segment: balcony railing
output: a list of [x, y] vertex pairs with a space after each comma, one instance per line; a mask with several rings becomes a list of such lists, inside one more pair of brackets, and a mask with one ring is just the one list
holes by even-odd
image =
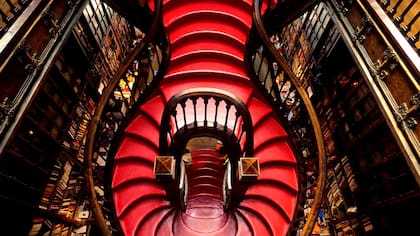
[[185, 145], [189, 138], [208, 132], [211, 136], [220, 138], [226, 146], [239, 148], [240, 152], [235, 152], [236, 149], [229, 149], [231, 153], [228, 153], [230, 157], [238, 157], [246, 153], [246, 155], [252, 155], [253, 151], [253, 131], [251, 117], [248, 110], [244, 104], [232, 94], [214, 89], [209, 90], [204, 88], [188, 90], [174, 96], [170, 99], [163, 113], [160, 130], [160, 141], [159, 146], [161, 155], [165, 155], [175, 153], [179, 153]]
[[385, 11], [394, 24], [409, 42], [416, 51], [419, 56], [420, 54], [420, 19], [419, 21], [420, 13], [420, 2], [413, 0], [376, 0], [384, 11]]
[[[236, 178], [238, 169], [238, 161], [241, 156], [249, 155], [253, 155], [253, 128], [250, 113], [246, 106], [237, 98], [232, 94], [217, 89], [199, 88], [184, 91], [175, 95], [170, 99], [163, 113], [160, 129], [159, 151], [160, 155], [168, 155], [177, 157], [177, 163], [182, 162], [179, 157], [182, 152], [191, 138], [203, 136], [213, 137], [219, 140], [223, 143], [226, 154], [232, 162], [229, 162], [225, 171], [223, 194], [224, 198], [224, 208], [229, 209], [232, 197], [237, 200], [241, 199], [248, 185], [239, 185], [239, 179]], [[183, 171], [183, 167], [176, 176], [174, 183], [166, 183], [164, 184], [168, 193], [168, 197], [180, 202], [181, 208], [186, 206], [185, 198], [188, 194], [184, 185], [185, 177]], [[175, 182], [179, 185], [178, 192], [179, 198], [171, 191]]]

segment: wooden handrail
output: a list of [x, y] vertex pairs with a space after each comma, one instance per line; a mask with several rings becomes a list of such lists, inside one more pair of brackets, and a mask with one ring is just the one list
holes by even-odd
[[[111, 236], [111, 231], [107, 224], [100, 205], [97, 198], [95, 188], [95, 184], [93, 172], [93, 165], [92, 160], [94, 152], [94, 146], [96, 138], [98, 124], [103, 114], [105, 106], [106, 106], [110, 97], [118, 85], [120, 78], [122, 78], [134, 60], [138, 58], [142, 51], [153, 41], [157, 31], [161, 28], [162, 17], [161, 0], [155, 0], [153, 5], [155, 5], [152, 23], [148, 31], [145, 36], [136, 46], [126, 60], [126, 61], [118, 70], [114, 76], [110, 79], [107, 87], [103, 91], [103, 93], [99, 101], [94, 114], [88, 128], [84, 161], [84, 168], [89, 201], [94, 215], [97, 226], [102, 235]], [[141, 4], [140, 0], [139, 4]]]
[[[311, 206], [311, 210], [308, 215], [301, 236], [307, 236], [311, 235], [315, 224], [323, 197], [326, 180], [327, 165], [325, 153], [325, 149], [320, 124], [316, 112], [308, 95], [300, 82], [286, 61], [277, 51], [270, 41], [264, 26], [260, 10], [261, 2], [260, 0], [255, 0], [253, 3], [253, 26], [258, 34], [254, 37], [258, 35], [263, 47], [261, 52], [267, 54], [273, 62], [276, 62], [279, 67], [284, 70], [286, 76], [287, 76], [297, 93], [306, 110], [309, 119], [312, 125], [313, 133], [315, 137], [318, 156], [318, 177], [316, 187], [317, 190], [314, 197], [314, 200]], [[274, 88], [279, 89], [273, 77], [271, 81]], [[258, 78], [256, 82], [261, 83], [260, 78]], [[248, 64], [253, 63], [248, 60]], [[263, 86], [267, 87], [267, 83]], [[273, 92], [271, 88], [269, 92]], [[278, 99], [276, 102], [279, 103]]]

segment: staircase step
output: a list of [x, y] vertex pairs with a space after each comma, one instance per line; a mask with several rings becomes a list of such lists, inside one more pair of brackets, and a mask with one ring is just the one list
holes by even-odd
[[258, 176], [258, 180], [261, 181], [277, 181], [282, 183], [291, 189], [292, 189], [297, 192], [298, 190], [298, 174], [296, 168], [296, 166], [292, 165], [285, 165], [284, 163], [280, 162], [264, 162], [264, 165], [260, 165], [260, 175]]
[[250, 99], [247, 105], [248, 108], [252, 118], [253, 126], [254, 126], [263, 120], [265, 117], [273, 112], [270, 106], [269, 106], [260, 100], [254, 97]]
[[140, 138], [147, 140], [152, 143], [157, 147], [159, 146], [159, 127], [152, 119], [145, 115], [138, 115], [128, 126], [124, 132]]
[[148, 235], [163, 236], [176, 236], [173, 231], [173, 227], [175, 219], [175, 216], [178, 215], [179, 209], [173, 209], [165, 215], [159, 223], [157, 227], [153, 229], [155, 232], [154, 234], [150, 234]]
[[113, 187], [113, 193], [114, 203], [117, 215], [119, 215], [129, 207], [134, 204], [135, 205], [137, 201], [151, 196], [155, 196], [161, 199], [167, 194], [161, 185], [154, 181], [133, 181], [128, 184], [120, 185], [117, 187]]
[[149, 100], [143, 104], [141, 105], [140, 110], [144, 113], [145, 113], [150, 117], [151, 117], [155, 124], [160, 124], [162, 116], [163, 111], [165, 106], [165, 101], [163, 97], [161, 96], [155, 96], [155, 97]]
[[[187, 53], [199, 50], [215, 50], [216, 47], [218, 51], [228, 52], [233, 55], [237, 57], [243, 57], [243, 42], [237, 41], [239, 40], [229, 35], [218, 32], [193, 32], [183, 37], [173, 41], [172, 45], [174, 50], [170, 51], [174, 58], [178, 57]], [[221, 42], [225, 42], [222, 45]]]
[[197, 176], [219, 176], [223, 175], [224, 172], [213, 168], [211, 166], [209, 167], [200, 167], [196, 169], [192, 169], [190, 170], [188, 166], [187, 169], [188, 167], [187, 174], [188, 178], [190, 178], [192, 179]]
[[190, 196], [188, 197], [188, 201], [193, 201], [197, 199], [199, 199], [205, 197], [214, 198], [212, 199], [223, 201], [223, 197], [222, 194], [219, 195], [211, 193], [201, 192], [202, 193], [197, 193], [192, 196]]
[[[272, 202], [267, 201], [257, 198], [247, 198], [242, 201], [239, 207], [241, 209], [245, 209], [249, 212], [253, 211], [253, 217], [256, 217], [264, 221], [264, 222], [268, 228], [267, 230], [273, 233], [269, 235], [286, 235], [290, 221], [290, 219], [284, 218], [284, 216], [281, 212], [276, 209], [275, 204], [272, 204]], [[261, 231], [257, 231], [259, 236]]]
[[[234, 74], [218, 73], [204, 73], [206, 72], [198, 73], [176, 73], [172, 74], [169, 70], [168, 73], [165, 77], [165, 79], [171, 82], [164, 82], [160, 88], [166, 100], [167, 100], [173, 96], [177, 93], [183, 91], [193, 88], [204, 88], [208, 90], [212, 88], [216, 89], [220, 89], [233, 94], [244, 102], [248, 101], [253, 90], [253, 86], [251, 82], [250, 84], [249, 78]], [[190, 81], [188, 83], [178, 82], [177, 79], [183, 80], [185, 78], [183, 76]], [[170, 78], [172, 77], [179, 77], [177, 78]], [[241, 81], [241, 83], [237, 82]]]
[[137, 157], [140, 159], [144, 159], [151, 162], [153, 162], [157, 154], [158, 156], [158, 148], [146, 140], [139, 139], [134, 137], [127, 137], [122, 140], [122, 141], [115, 156], [115, 160], [120, 159]]
[[248, 225], [252, 227], [251, 229], [252, 235], [259, 236], [264, 236], [273, 235], [273, 234], [268, 223], [267, 223], [266, 219], [262, 218], [257, 212], [257, 210], [254, 210], [240, 207], [235, 209], [235, 213], [240, 215], [243, 218], [250, 223]]
[[190, 177], [192, 176], [188, 175], [188, 185], [190, 186], [194, 186], [197, 184], [210, 183], [216, 186], [221, 186], [223, 182], [223, 180], [224, 179], [220, 178], [220, 175], [216, 176], [198, 175], [192, 178]]
[[223, 201], [213, 198], [209, 196], [205, 196], [203, 197], [197, 198], [188, 202], [187, 208], [185, 214], [191, 217], [200, 218], [208, 218], [208, 219], [220, 217], [220, 216], [224, 215], [223, 205]]
[[163, 200], [159, 198], [153, 199], [155, 198], [149, 198], [151, 199], [146, 199], [140, 202], [135, 205], [128, 211], [122, 216], [120, 216], [120, 220], [121, 226], [125, 233], [125, 235], [145, 235], [140, 233], [144, 227], [147, 227], [147, 224], [141, 223], [149, 219], [153, 219], [149, 213], [156, 211], [163, 211], [164, 214], [166, 210], [170, 208], [170, 203]]
[[180, 213], [175, 216], [174, 227], [174, 231], [175, 235], [192, 235], [196, 236], [200, 235], [213, 236], [235, 235], [237, 226], [233, 213], [224, 212], [223, 207], [223, 203], [210, 198], [206, 198], [204, 197], [191, 202], [185, 213]]
[[220, 198], [220, 195], [222, 195], [222, 185], [216, 186], [212, 183], [203, 183], [198, 185], [190, 186], [188, 188], [188, 198], [194, 198], [195, 195], [199, 195], [203, 193], [206, 193], [210, 195], [214, 195], [215, 198]]
[[[293, 216], [295, 207], [297, 203], [297, 191], [289, 188], [288, 186], [282, 184], [281, 180], [276, 181], [267, 181], [259, 180], [257, 183], [249, 187], [245, 195], [245, 199], [251, 198], [252, 199], [258, 199], [262, 202], [266, 201], [263, 199], [268, 199], [268, 201], [274, 205], [276, 205], [283, 214], [283, 218], [286, 218], [287, 220], [291, 220]], [[241, 204], [245, 202], [241, 202]]]
[[126, 158], [122, 159], [117, 159], [113, 166], [115, 166], [113, 172], [112, 186], [116, 187], [127, 182], [134, 181], [140, 179], [147, 179], [154, 180], [153, 169], [153, 163], [149, 160], [138, 158]]
[[212, 161], [198, 160], [196, 160], [198, 159], [193, 157], [192, 159], [192, 163], [189, 165], [187, 170], [190, 174], [194, 175], [195, 173], [199, 173], [201, 169], [213, 169], [217, 176], [220, 173], [224, 173], [225, 166], [223, 166], [224, 159], [218, 159], [217, 162]]
[[287, 138], [287, 134], [285, 130], [283, 128], [274, 118], [270, 117], [268, 117], [268, 118], [258, 124], [258, 126], [254, 127], [254, 146], [257, 147], [267, 142], [278, 139], [283, 139]]
[[[168, 31], [171, 31], [171, 39], [176, 40], [187, 35], [192, 32], [209, 31], [219, 32], [231, 35], [232, 36], [242, 42], [246, 42], [247, 32], [247, 22], [244, 21], [227, 12], [224, 12], [223, 9], [213, 10], [201, 9], [197, 11], [190, 11], [179, 17], [175, 18], [168, 26]], [[230, 22], [230, 24], [226, 24], [226, 22]], [[222, 40], [220, 43], [224, 43]]]
[[159, 235], [169, 236], [173, 236], [172, 227], [162, 227], [162, 225], [168, 225], [172, 225], [172, 221], [168, 224], [168, 220], [169, 216], [167, 215], [173, 215], [175, 210], [173, 206], [164, 207], [154, 208], [154, 210], [148, 210], [149, 212], [148, 214], [138, 226], [136, 232], [136, 236]]
[[[163, 16], [164, 25], [168, 27], [171, 25], [174, 20], [187, 14], [191, 12], [204, 11], [221, 11], [229, 13], [236, 18], [241, 19], [248, 25], [248, 31], [251, 24], [251, 4], [245, 1], [231, 0], [231, 2], [201, 1], [197, 2], [193, 1], [187, 2], [182, 2], [182, 6], [179, 6], [180, 2], [174, 1], [170, 1], [167, 3], [165, 3], [165, 13]], [[228, 22], [225, 22], [226, 25]]]
[[213, 157], [217, 158], [222, 155], [217, 151], [217, 150], [209, 148], [201, 148], [203, 149], [199, 149], [191, 150], [191, 154], [194, 156], [198, 156], [199, 157], [203, 156], [204, 157], [208, 157], [212, 158]]
[[235, 215], [236, 223], [237, 227], [235, 236], [254, 236], [252, 228], [252, 226], [248, 220], [244, 218], [242, 214], [240, 214], [235, 211], [234, 217]]
[[171, 62], [171, 66], [170, 68], [172, 73], [187, 71], [202, 70], [202, 68], [216, 68], [222, 71], [228, 71], [231, 73], [236, 73], [246, 77], [246, 73], [243, 69], [243, 60], [229, 53], [221, 52], [214, 49], [205, 51], [202, 48], [200, 51], [192, 52], [184, 54], [174, 58]]
[[260, 145], [258, 149], [254, 152], [254, 156], [258, 157], [259, 159], [260, 166], [267, 162], [282, 162], [286, 165], [290, 165], [295, 166], [296, 164], [296, 160], [292, 149], [288, 143], [288, 142], [289, 141], [281, 139], [283, 140], [278, 140], [275, 142], [270, 142], [263, 145]]

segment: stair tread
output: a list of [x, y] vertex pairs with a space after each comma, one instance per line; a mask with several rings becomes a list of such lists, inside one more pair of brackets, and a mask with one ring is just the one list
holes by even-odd
[[166, 196], [166, 193], [162, 186], [156, 183], [143, 181], [139, 181], [137, 182], [133, 182], [129, 185], [125, 185], [122, 187], [117, 188], [113, 188], [113, 195], [115, 208], [117, 212], [117, 215], [124, 211], [128, 207], [133, 204], [140, 199], [146, 198], [150, 196], [160, 196], [158, 197]]
[[[136, 235], [136, 232], [141, 231], [142, 222], [146, 220], [147, 221], [150, 213], [154, 211], [164, 211], [171, 207], [170, 206], [169, 202], [165, 202], [160, 199], [150, 199], [147, 201], [143, 201], [140, 203], [135, 205], [120, 218], [121, 227], [123, 228], [126, 235]], [[143, 227], [148, 227], [147, 224]]]
[[[173, 57], [177, 57], [181, 55], [199, 50], [215, 50], [216, 47], [220, 51], [228, 52], [238, 57], [243, 57], [243, 43], [239, 41], [235, 38], [220, 32], [206, 32], [194, 33], [196, 32], [186, 35], [182, 38], [178, 38], [178, 40], [174, 40], [172, 44], [174, 48], [171, 53], [172, 53]], [[226, 42], [224, 44], [220, 44], [220, 41]]]
[[[285, 188], [279, 187], [271, 183], [269, 184], [260, 183], [254, 185], [249, 188], [246, 194], [244, 199], [240, 204], [250, 204], [250, 202], [258, 202], [254, 204], [257, 205], [263, 203], [268, 203], [272, 205], [273, 209], [276, 208], [283, 214], [283, 218], [285, 218], [289, 220], [293, 218], [294, 210], [297, 203], [297, 192], [290, 192], [290, 190]], [[269, 195], [263, 194], [269, 191], [270, 193]]]
[[[190, 11], [186, 13], [180, 17], [178, 17], [168, 25], [173, 40], [178, 40], [188, 34], [192, 32], [209, 31], [222, 32], [220, 33], [228, 34], [236, 38], [240, 41], [245, 43], [247, 35], [247, 22], [235, 17], [234, 15], [220, 10], [201, 10], [197, 11]], [[230, 22], [230, 24], [226, 24], [226, 20]], [[220, 45], [224, 43], [223, 41], [220, 41]]]
[[134, 161], [132, 158], [132, 161], [128, 161], [120, 163], [114, 167], [113, 173], [112, 186], [117, 186], [124, 183], [138, 179], [154, 179], [153, 170], [153, 163], [144, 161]]
[[258, 176], [258, 180], [260, 181], [264, 180], [265, 181], [277, 181], [283, 184], [288, 186], [289, 188], [295, 190], [297, 193], [298, 189], [298, 174], [296, 168], [296, 166], [288, 165], [281, 164], [277, 162], [265, 162], [263, 166], [261, 166], [260, 171], [260, 175]]
[[130, 137], [125, 137], [127, 138], [123, 139], [118, 148], [118, 150], [115, 156], [116, 161], [118, 159], [137, 157], [141, 159], [146, 159], [146, 160], [154, 162], [155, 156], [158, 155], [158, 150], [156, 147], [145, 141]]
[[149, 100], [143, 104], [141, 105], [140, 110], [149, 115], [157, 125], [158, 124], [161, 122], [161, 117], [165, 106], [165, 102], [162, 96], [155, 96], [155, 97]]
[[287, 137], [287, 134], [283, 127], [274, 119], [274, 118], [270, 117], [259, 123], [257, 127], [254, 128], [254, 147], [258, 147], [266, 142], [277, 139], [283, 139]]
[[[248, 210], [246, 211], [251, 213], [253, 220], [257, 218], [263, 222], [268, 231], [273, 233], [269, 235], [285, 235], [288, 229], [290, 219], [284, 217], [284, 215], [271, 205], [267, 202], [251, 199], [252, 200], [246, 199], [240, 203], [239, 208]], [[256, 232], [260, 232], [261, 228]], [[247, 216], [250, 218], [251, 216]]]
[[236, 212], [235, 212], [236, 226], [237, 224], [236, 234], [234, 235], [239, 236], [253, 236], [252, 228], [249, 224], [250, 222], [245, 219], [242, 215]]
[[252, 118], [253, 126], [254, 126], [258, 123], [265, 117], [273, 112], [271, 108], [266, 104], [259, 100], [254, 97], [248, 102], [248, 104], [247, 105]]
[[173, 20], [180, 16], [184, 16], [186, 14], [190, 12], [207, 10], [208, 11], [221, 11], [228, 12], [232, 14], [236, 17], [243, 20], [245, 22], [247, 22], [248, 28], [250, 28], [251, 20], [251, 5], [245, 1], [236, 1], [233, 5], [232, 3], [220, 2], [209, 1], [203, 2], [202, 1], [198, 2], [193, 1], [191, 2], [183, 2], [181, 7], [172, 1], [173, 2], [169, 1], [169, 4], [165, 4], [165, 9], [166, 11], [163, 17], [164, 24], [167, 26], [171, 24]]
[[147, 116], [143, 115], [139, 115], [134, 119], [133, 119], [126, 129], [125, 132], [134, 136], [142, 138], [152, 143], [157, 147], [159, 146], [159, 126], [151, 120], [152, 119]]
[[261, 166], [268, 162], [282, 162], [286, 165], [290, 165], [295, 166], [296, 164], [296, 160], [292, 149], [289, 144], [287, 140], [279, 140], [281, 141], [271, 142], [270, 143], [260, 146], [260, 148], [253, 155], [259, 158], [260, 167]]
[[245, 218], [249, 223], [249, 225], [253, 228], [249, 229], [252, 231], [252, 235], [273, 235], [268, 226], [267, 224], [266, 226], [265, 220], [250, 212], [242, 208], [237, 208], [235, 211], [236, 213], [241, 215], [241, 217]]
[[[160, 235], [171, 236], [173, 235], [171, 227], [162, 227], [162, 225], [172, 225], [171, 218], [170, 220], [168, 215], [173, 215], [174, 213], [174, 209], [171, 205], [171, 207], [163, 208], [161, 210], [155, 211], [151, 216], [150, 214], [149, 218], [141, 222], [141, 225], [138, 226], [136, 230], [136, 235], [140, 236], [147, 235]], [[170, 222], [169, 224], [167, 223]]]
[[[224, 79], [221, 74], [219, 79], [215, 79], [215, 74], [212, 74], [211, 77], [201, 79], [197, 78], [192, 79], [187, 83], [181, 82], [165, 83], [160, 87], [163, 94], [166, 99], [170, 98], [177, 93], [183, 91], [193, 88], [204, 88], [208, 89], [211, 88], [220, 89], [233, 94], [237, 97], [243, 101], [248, 101], [253, 88], [246, 85], [240, 84], [232, 80], [237, 77], [236, 81], [240, 80], [244, 77], [237, 75], [226, 75], [226, 79]], [[170, 70], [168, 72], [167, 77], [171, 76]]]

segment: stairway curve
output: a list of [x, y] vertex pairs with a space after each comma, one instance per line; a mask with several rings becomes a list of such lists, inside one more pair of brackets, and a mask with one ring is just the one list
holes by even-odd
[[[296, 207], [298, 187], [298, 178], [296, 160], [285, 131], [267, 102], [249, 79], [243, 60], [243, 54], [252, 19], [252, 0], [209, 0], [199, 1], [165, 0], [163, 7], [163, 21], [169, 35], [171, 46], [171, 62], [167, 72], [156, 93], [141, 106], [137, 116], [125, 130], [115, 157], [112, 181], [112, 193], [117, 216], [124, 234], [128, 236], [146, 236], [150, 235], [167, 236], [176, 235], [196, 236], [200, 235], [211, 236], [233, 235], [242, 236], [251, 236], [286, 235]], [[248, 189], [243, 200], [235, 209], [224, 212], [221, 192], [224, 167], [220, 161], [220, 154], [213, 150], [196, 150], [192, 152], [193, 164], [187, 167], [187, 174], [189, 183], [187, 209], [183, 212], [167, 200], [165, 190], [153, 177], [153, 163], [159, 147], [159, 128], [162, 113], [167, 102], [173, 95], [190, 88], [219, 89], [235, 95], [246, 104], [251, 114], [254, 128], [254, 156], [259, 158], [261, 173], [257, 182]]]

